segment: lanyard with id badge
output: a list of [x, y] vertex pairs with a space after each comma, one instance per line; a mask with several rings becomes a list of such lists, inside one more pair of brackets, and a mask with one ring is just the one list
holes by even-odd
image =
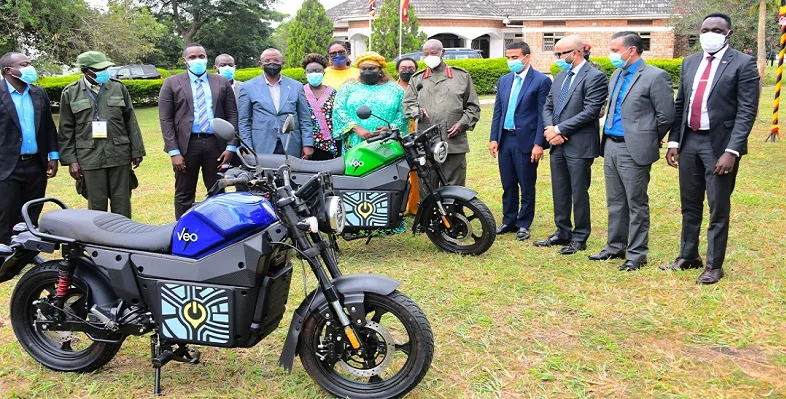
[[104, 119], [100, 119], [99, 110], [99, 101], [104, 89], [104, 85], [101, 85], [97, 98], [89, 88], [86, 89], [88, 95], [93, 103], [93, 119], [91, 122], [91, 137], [94, 139], [104, 139], [108, 138], [108, 122]]

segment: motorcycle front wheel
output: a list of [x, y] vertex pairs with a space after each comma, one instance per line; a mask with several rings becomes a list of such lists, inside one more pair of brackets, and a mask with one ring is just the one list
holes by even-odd
[[491, 212], [485, 204], [477, 198], [468, 201], [457, 198], [444, 198], [442, 203], [447, 215], [444, 220], [434, 205], [426, 211], [430, 218], [430, 226], [426, 226], [425, 231], [430, 240], [441, 250], [445, 252], [466, 255], [479, 255], [487, 251], [495, 241], [496, 235], [496, 223]]
[[[19, 343], [28, 354], [45, 367], [56, 371], [77, 372], [90, 372], [99, 368], [111, 360], [121, 347], [120, 343], [107, 343], [95, 342], [84, 333], [71, 331], [43, 331], [36, 328], [35, 320], [44, 320], [47, 316], [33, 303], [40, 301], [54, 303], [59, 270], [57, 261], [50, 261], [35, 266], [20, 278], [11, 297], [11, 324]], [[78, 318], [83, 319], [87, 316], [89, 304], [87, 284], [75, 275], [68, 290], [64, 310]]]
[[397, 291], [385, 296], [364, 292], [364, 303], [367, 325], [356, 329], [365, 349], [363, 353], [353, 350], [344, 340], [336, 339], [335, 330], [319, 311], [311, 313], [306, 320], [298, 345], [298, 352], [305, 370], [317, 384], [332, 394], [342, 398], [369, 399], [399, 398], [417, 386], [429, 369], [434, 351], [433, 335], [428, 321], [414, 301]]

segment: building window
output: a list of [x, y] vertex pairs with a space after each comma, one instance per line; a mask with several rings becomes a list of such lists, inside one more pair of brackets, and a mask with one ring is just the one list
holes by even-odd
[[511, 43], [515, 41], [525, 41], [524, 39], [524, 35], [521, 33], [505, 33], [504, 36], [504, 48], [508, 48], [506, 47]]
[[628, 26], [649, 26], [653, 25], [653, 20], [649, 19], [643, 19], [639, 20], [628, 20], [627, 23]]
[[640, 32], [639, 35], [642, 39], [643, 43], [644, 51], [650, 51], [651, 49], [650, 44], [651, 46], [651, 33], [647, 32]]
[[566, 25], [566, 21], [556, 21], [546, 20], [548, 21], [543, 21], [543, 26], [564, 26]]
[[543, 51], [553, 51], [555, 43], [566, 36], [564, 32], [544, 32], [543, 35]]

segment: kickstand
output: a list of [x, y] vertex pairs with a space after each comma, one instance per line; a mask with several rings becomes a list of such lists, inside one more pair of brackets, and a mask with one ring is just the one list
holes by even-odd
[[372, 239], [374, 237], [371, 235], [369, 235], [365, 243], [365, 245], [368, 245]]
[[158, 334], [153, 334], [151, 337], [151, 362], [154, 369], [154, 396], [161, 396], [160, 386], [161, 374], [161, 368], [172, 360], [183, 363], [196, 364], [200, 363], [200, 352], [195, 349], [189, 349], [185, 344], [178, 344], [178, 348], [174, 351], [171, 344], [160, 340]]

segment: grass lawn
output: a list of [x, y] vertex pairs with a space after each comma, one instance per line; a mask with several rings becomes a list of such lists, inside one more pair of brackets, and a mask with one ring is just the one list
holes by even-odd
[[[379, 273], [401, 281], [400, 290], [415, 300], [428, 316], [435, 334], [436, 351], [431, 370], [410, 398], [786, 398], [786, 289], [784, 285], [786, 257], [786, 153], [785, 142], [763, 143], [769, 129], [773, 88], [765, 88], [759, 118], [750, 141], [750, 154], [743, 159], [733, 199], [725, 279], [713, 286], [694, 285], [698, 272], [662, 272], [657, 267], [678, 255], [680, 227], [678, 173], [662, 160], [653, 165], [650, 199], [652, 218], [649, 266], [632, 274], [617, 271], [618, 261], [593, 263], [586, 256], [603, 248], [606, 236], [606, 211], [602, 159], [594, 162], [591, 191], [593, 228], [587, 251], [565, 258], [552, 249], [534, 248], [531, 241], [517, 242], [513, 235], [500, 236], [489, 252], [481, 257], [462, 257], [441, 253], [423, 236], [400, 235], [365, 243], [358, 241], [342, 244], [341, 267], [345, 273]], [[0, 397], [126, 398], [152, 396], [153, 378], [147, 337], [130, 337], [115, 359], [96, 373], [81, 375], [56, 373], [39, 366], [19, 347], [10, 324], [8, 304], [15, 280], [0, 286]], [[297, 363], [291, 376], [275, 365], [287, 330], [284, 326], [254, 348], [239, 350], [203, 348], [203, 364], [194, 367], [173, 362], [163, 370], [163, 388], [169, 397], [314, 398], [326, 396]], [[135, 220], [162, 225], [173, 220], [173, 173], [163, 146], [155, 109], [139, 109], [137, 114], [144, 132], [148, 154], [137, 173], [141, 183], [132, 200]], [[497, 166], [486, 150], [492, 108], [484, 105], [481, 121], [471, 136], [468, 181], [500, 220], [501, 190]], [[548, 162], [540, 167], [533, 239], [544, 238], [554, 231]], [[77, 195], [67, 170], [62, 168], [47, 192], [74, 207], [85, 207], [87, 202]], [[303, 298], [297, 274], [289, 300], [289, 313]]]

